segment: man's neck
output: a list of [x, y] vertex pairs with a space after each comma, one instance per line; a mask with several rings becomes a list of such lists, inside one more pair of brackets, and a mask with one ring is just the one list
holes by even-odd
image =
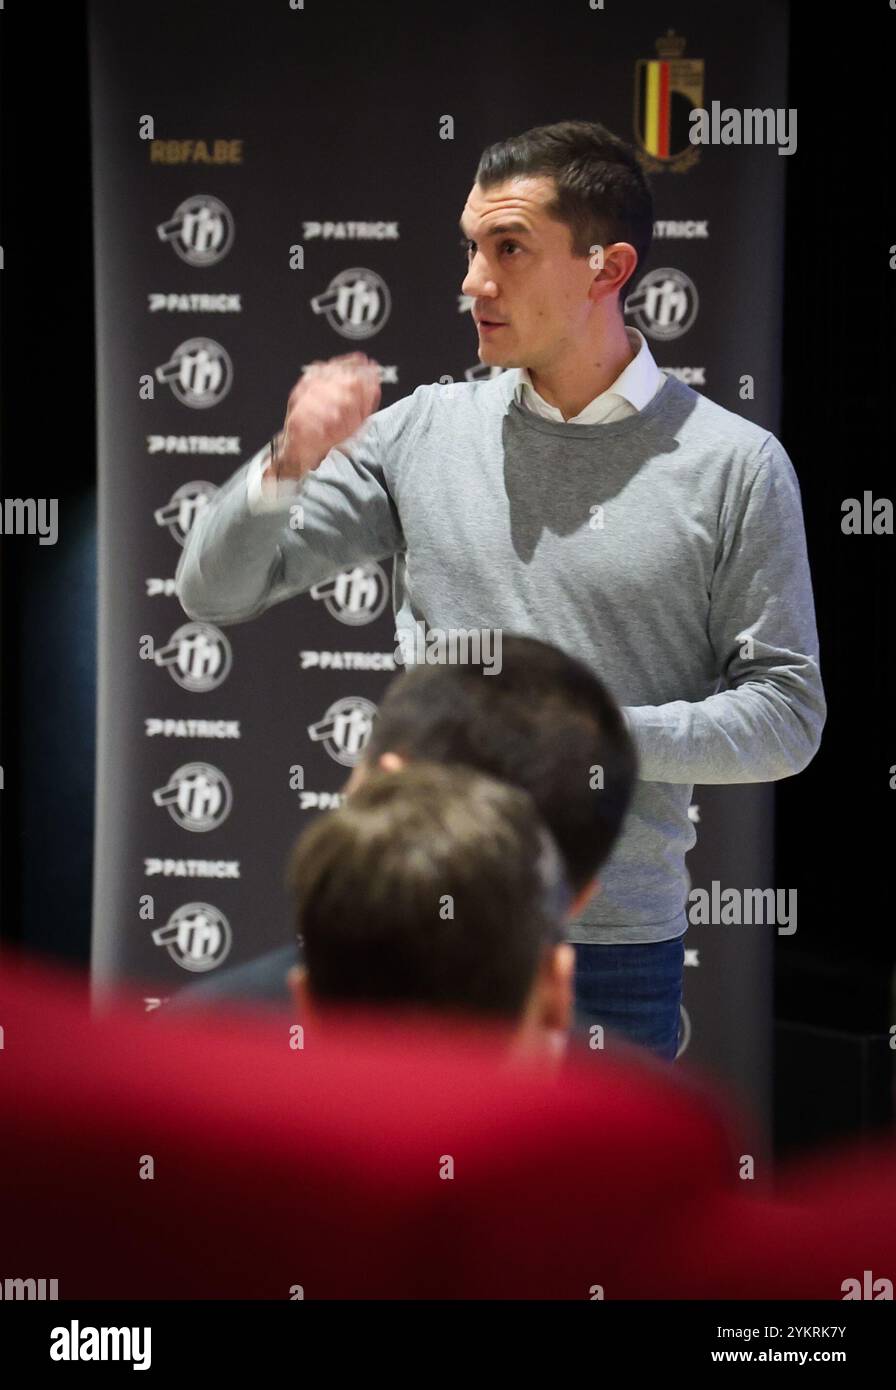
[[618, 331], [614, 331], [610, 338], [604, 337], [583, 359], [565, 362], [558, 367], [545, 370], [529, 367], [529, 374], [533, 387], [546, 402], [560, 410], [565, 421], [575, 417], [598, 396], [607, 390], [637, 354], [628, 339], [624, 325], [620, 324]]

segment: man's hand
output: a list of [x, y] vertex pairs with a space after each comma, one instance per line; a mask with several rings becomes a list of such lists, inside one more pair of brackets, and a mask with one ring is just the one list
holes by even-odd
[[354, 352], [325, 361], [315, 361], [307, 369], [290, 392], [283, 429], [275, 442], [276, 456], [274, 468], [269, 464], [263, 476], [266, 482], [276, 474], [281, 478], [300, 479], [318, 467], [329, 451], [350, 437], [379, 406], [381, 393], [379, 364], [360, 352]]

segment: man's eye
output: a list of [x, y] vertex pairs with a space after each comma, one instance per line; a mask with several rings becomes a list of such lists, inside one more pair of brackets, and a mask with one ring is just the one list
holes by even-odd
[[[469, 239], [461, 238], [459, 244], [464, 253], [468, 256], [475, 250], [475, 242]], [[521, 249], [518, 243], [514, 241], [508, 240], [501, 244], [501, 251], [508, 247], [512, 247], [516, 249]]]

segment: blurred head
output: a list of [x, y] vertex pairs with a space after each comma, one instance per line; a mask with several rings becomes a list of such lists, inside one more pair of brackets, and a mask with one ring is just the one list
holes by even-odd
[[290, 879], [297, 906], [297, 930], [303, 941], [305, 966], [291, 977], [303, 1018], [328, 1005], [406, 1007], [509, 1024], [526, 1046], [569, 1029], [574, 952], [563, 940], [563, 920], [574, 897], [560, 858], [529, 794], [465, 767], [447, 767], [419, 762], [389, 773], [373, 771], [338, 810], [318, 819], [299, 838], [291, 860]]
[[430, 665], [411, 668], [391, 683], [380, 706], [362, 761], [350, 777], [346, 790], [351, 795], [373, 768], [391, 769], [417, 759], [472, 768], [527, 791], [557, 845], [576, 898], [570, 913], [576, 916], [597, 886], [597, 872], [610, 854], [621, 828], [637, 777], [637, 753], [619, 707], [599, 678], [580, 662], [554, 646], [534, 638], [502, 634], [502, 670], [488, 675], [477, 665]]
[[[487, 147], [482, 156], [460, 222], [468, 267], [461, 291], [472, 298], [474, 318], [499, 320], [503, 327], [478, 330], [481, 361], [506, 368], [520, 366], [547, 376], [565, 359], [586, 353], [611, 330], [620, 326], [627, 294], [648, 253], [653, 235], [653, 198], [634, 150], [598, 123], [572, 120], [534, 128]], [[593, 252], [602, 247], [602, 267]]]

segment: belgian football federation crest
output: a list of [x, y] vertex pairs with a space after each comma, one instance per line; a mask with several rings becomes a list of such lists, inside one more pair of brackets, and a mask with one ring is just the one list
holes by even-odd
[[689, 171], [699, 159], [699, 150], [689, 140], [691, 111], [703, 106], [704, 64], [703, 59], [684, 59], [683, 54], [686, 40], [669, 29], [665, 37], [656, 39], [657, 59], [637, 59], [635, 78], [635, 112], [634, 123], [639, 158], [646, 173]]

